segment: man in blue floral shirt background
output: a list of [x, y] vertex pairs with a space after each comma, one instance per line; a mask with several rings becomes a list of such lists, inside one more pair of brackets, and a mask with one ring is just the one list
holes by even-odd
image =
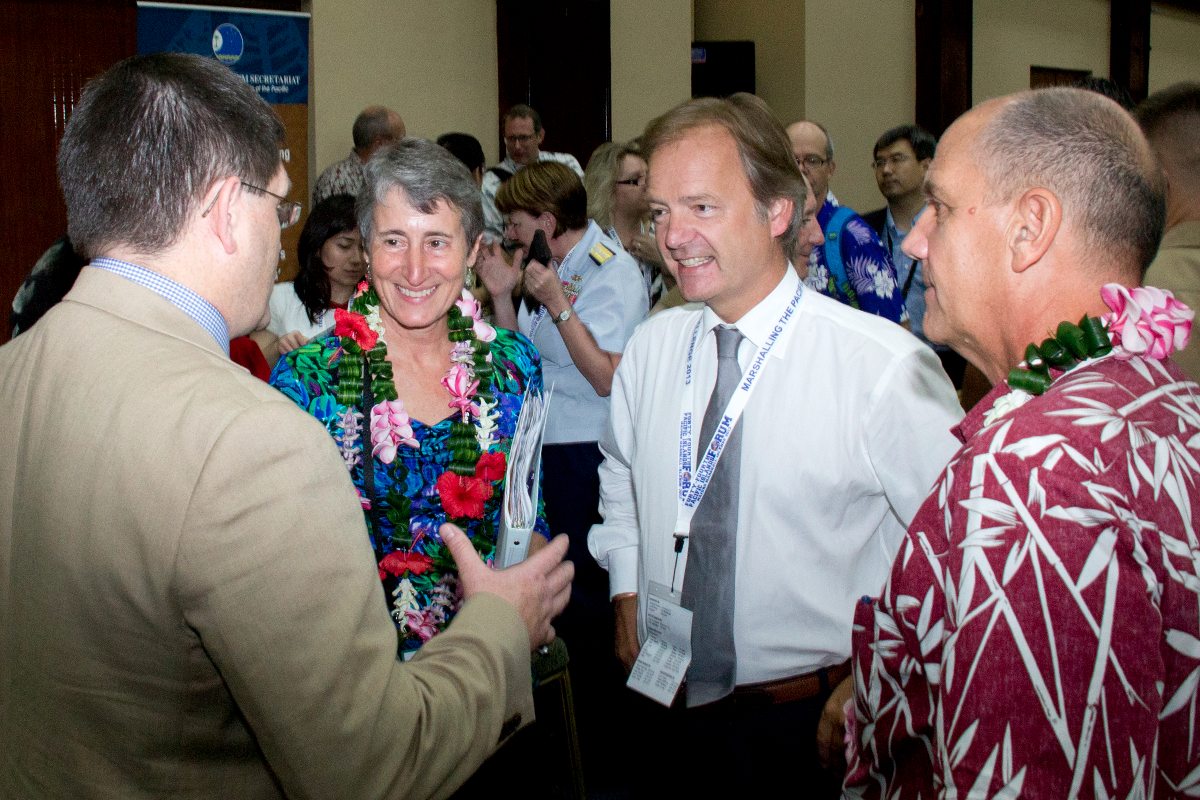
[[797, 162], [809, 183], [815, 196], [826, 198], [817, 219], [826, 238], [825, 244], [815, 247], [809, 257], [806, 285], [845, 304], [899, 323], [908, 322], [902, 293], [891, 258], [872, 228], [853, 210], [840, 206], [828, 189], [835, 168], [832, 141], [823, 127], [815, 123], [800, 120], [787, 128]]

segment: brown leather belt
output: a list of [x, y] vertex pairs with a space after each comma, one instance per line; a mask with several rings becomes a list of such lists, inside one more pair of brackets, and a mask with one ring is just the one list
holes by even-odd
[[808, 699], [829, 692], [844, 680], [850, 673], [850, 662], [848, 660], [839, 664], [797, 676], [758, 683], [738, 685], [730, 695], [722, 701], [740, 706], [763, 706], [776, 705]]

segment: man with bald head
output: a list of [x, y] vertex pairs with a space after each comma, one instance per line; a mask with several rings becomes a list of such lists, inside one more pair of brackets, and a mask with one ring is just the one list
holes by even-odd
[[786, 128], [797, 164], [808, 181], [819, 204], [818, 221], [825, 239], [824, 243], [814, 248], [807, 260], [806, 285], [851, 307], [898, 322], [908, 323], [903, 294], [891, 257], [873, 229], [854, 210], [840, 205], [828, 188], [835, 169], [832, 139], [823, 125], [799, 120]]
[[[905, 241], [903, 250], [926, 265], [927, 336], [955, 347], [996, 385], [955, 430], [962, 443], [908, 529], [880, 598], [857, 603], [853, 649], [855, 688], [847, 794], [858, 797], [1143, 797], [1191, 795], [1200, 758], [1194, 715], [1200, 671], [1200, 571], [1193, 522], [1199, 515], [1200, 389], [1164, 356], [1185, 340], [1192, 313], [1153, 291], [1136, 288], [1161, 239], [1165, 206], [1161, 174], [1133, 118], [1107, 98], [1082, 90], [1059, 88], [1017, 94], [982, 104], [955, 122], [942, 138], [925, 180], [929, 206]], [[1117, 307], [1108, 331], [1093, 321]]]
[[[1200, 83], [1179, 83], [1151, 96], [1134, 112], [1165, 173], [1167, 211], [1166, 230], [1158, 254], [1147, 272], [1146, 283], [1172, 291], [1179, 299], [1193, 307], [1200, 306]], [[1200, 346], [1193, 343], [1171, 357], [1194, 381], [1200, 378]]]
[[363, 187], [363, 165], [377, 149], [400, 140], [407, 134], [403, 119], [397, 112], [382, 106], [370, 106], [363, 110], [355, 120], [352, 131], [354, 149], [346, 158], [327, 167], [317, 179], [313, 195], [314, 205], [335, 194], [348, 194], [356, 196]]

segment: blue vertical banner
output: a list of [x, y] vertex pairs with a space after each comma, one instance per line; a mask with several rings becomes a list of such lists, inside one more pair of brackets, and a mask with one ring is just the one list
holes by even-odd
[[[288, 197], [303, 202], [305, 218], [308, 211], [308, 160], [309, 40], [310, 14], [304, 13], [146, 2], [138, 2], [137, 53], [170, 52], [195, 54], [220, 61], [241, 77], [275, 108], [287, 130], [287, 147], [281, 154], [293, 185]], [[293, 277], [297, 268], [295, 249], [304, 218], [299, 223], [284, 231], [283, 242], [285, 255], [280, 273], [285, 280]]]

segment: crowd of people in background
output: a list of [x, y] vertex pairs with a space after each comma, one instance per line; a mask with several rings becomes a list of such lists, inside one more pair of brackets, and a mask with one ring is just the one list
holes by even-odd
[[[68, 123], [58, 164], [70, 230], [34, 267], [12, 306], [13, 339], [0, 353], [0, 575], [0, 796], [474, 796], [567, 794], [549, 733], [529, 722], [556, 702], [534, 692], [549, 657], [569, 664], [586, 783], [594, 797], [704, 797], [779, 789], [813, 797], [1184, 797], [1200, 786], [1195, 707], [1200, 690], [1200, 491], [1200, 346], [1188, 343], [1193, 304], [1200, 303], [1200, 84], [1177, 84], [1136, 106], [1110, 82], [1027, 92], [979, 104], [937, 137], [912, 123], [884, 127], [869, 156], [884, 206], [859, 213], [836, 199], [834, 136], [817, 120], [781, 121], [759, 97], [699, 98], [665, 110], [632, 142], [604, 142], [585, 160], [557, 151], [536, 109], [516, 104], [498, 119], [505, 157], [491, 168], [473, 135], [411, 136], [396, 110], [371, 105], [353, 122], [351, 154], [320, 172], [299, 240], [297, 275], [276, 284], [280, 231], [301, 217], [279, 154], [283, 126], [255, 92], [213, 60], [164, 53], [126, 60], [89, 84]], [[524, 563], [494, 570], [510, 450], [526, 397], [551, 388], [534, 533]], [[686, 664], [658, 701], [625, 685], [671, 642]], [[981, 400], [963, 387], [973, 374], [990, 389]], [[135, 169], [165, 146], [172, 163]]]

